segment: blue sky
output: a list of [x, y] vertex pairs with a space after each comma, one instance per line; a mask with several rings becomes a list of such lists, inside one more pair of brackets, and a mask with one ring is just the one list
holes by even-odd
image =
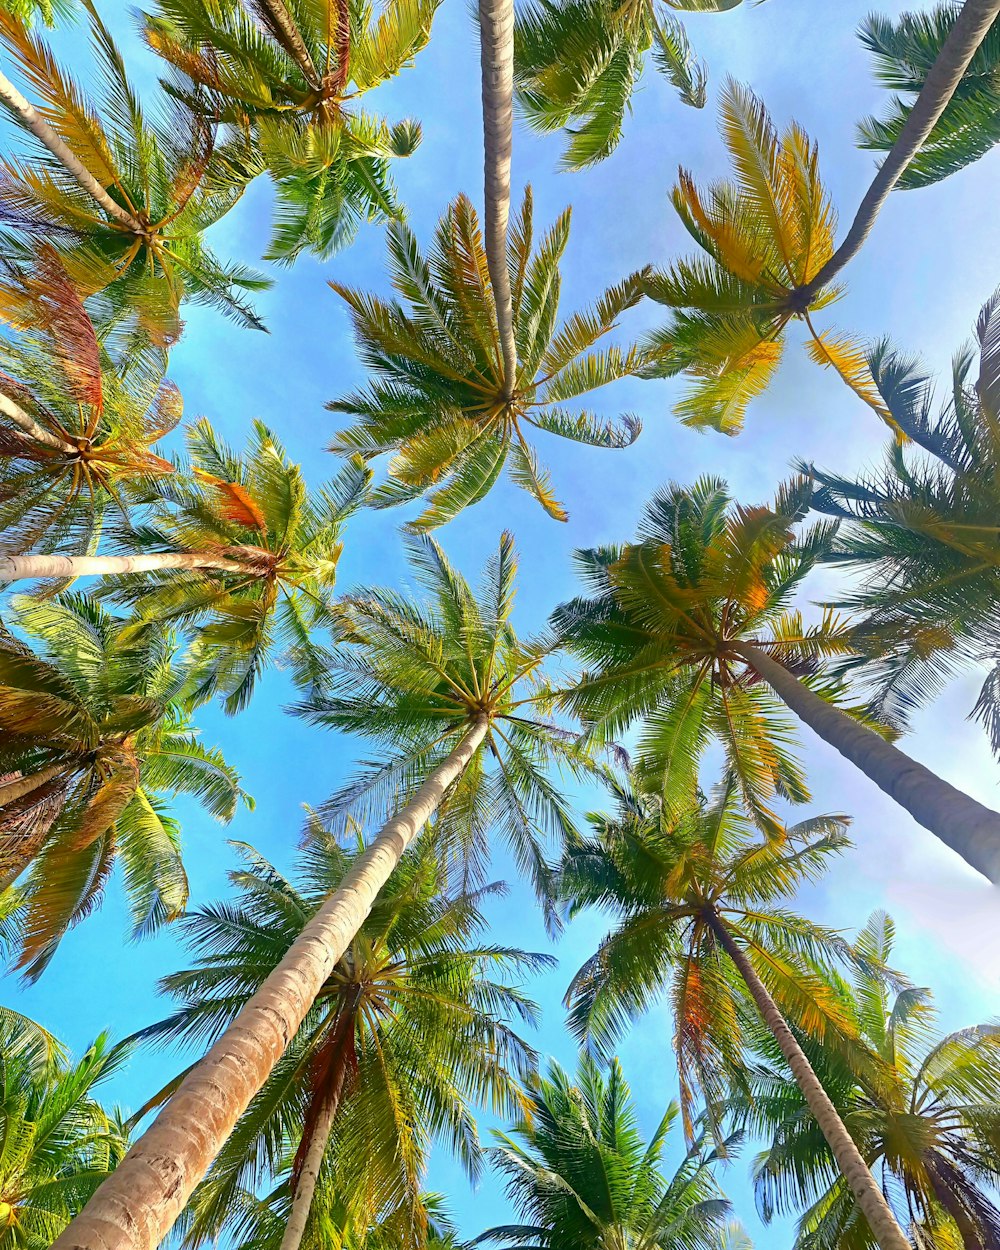
[[[794, 116], [819, 142], [823, 173], [846, 226], [873, 170], [871, 157], [852, 146], [856, 120], [882, 105], [855, 29], [869, 7], [863, 0], [772, 0], [723, 15], [691, 15], [687, 27], [711, 70], [709, 107], [699, 113], [682, 106], [664, 83], [647, 74], [621, 146], [610, 160], [586, 174], [556, 174], [560, 139], [516, 131], [513, 171], [515, 199], [526, 181], [534, 185], [537, 229], [573, 204], [573, 227], [563, 269], [563, 313], [569, 314], [631, 270], [690, 250], [667, 196], [680, 162], [703, 180], [727, 173], [715, 125], [715, 100], [727, 72], [755, 87], [781, 126]], [[880, 457], [883, 427], [836, 379], [812, 366], [793, 332], [781, 373], [736, 439], [685, 430], [670, 416], [680, 383], [625, 381], [601, 395], [604, 410], [638, 412], [645, 430], [633, 448], [610, 453], [546, 438], [540, 448], [572, 517], [565, 526], [549, 520], [526, 494], [505, 484], [439, 533], [449, 554], [469, 575], [477, 572], [504, 526], [514, 530], [522, 557], [516, 624], [525, 633], [541, 627], [554, 605], [575, 591], [572, 549], [629, 537], [645, 499], [665, 481], [718, 473], [748, 503], [767, 499], [794, 456], [849, 473]], [[800, 905], [813, 919], [850, 930], [878, 906], [892, 911], [898, 926], [897, 963], [937, 993], [943, 1026], [952, 1029], [1000, 1014], [1000, 911], [996, 893], [822, 743], [802, 731], [817, 811], [851, 812], [857, 846]], [[278, 433], [315, 483], [334, 473], [336, 462], [323, 450], [337, 426], [323, 403], [361, 382], [343, 304], [326, 285], [329, 279], [386, 292], [383, 231], [370, 226], [350, 250], [323, 265], [304, 258], [291, 270], [274, 270], [275, 288], [259, 301], [271, 334], [240, 331], [217, 315], [193, 308], [170, 370], [184, 393], [188, 418], [205, 414], [235, 443], [258, 416]], [[997, 157], [992, 156], [936, 188], [892, 196], [863, 252], [845, 273], [849, 293], [823, 319], [866, 337], [891, 336], [944, 372], [998, 278], [983, 260], [996, 254]], [[246, 714], [234, 721], [209, 708], [202, 717], [205, 738], [222, 744], [258, 803], [224, 831], [190, 805], [180, 805], [194, 905], [220, 896], [233, 858], [225, 837], [248, 840], [283, 869], [292, 864], [304, 804], [320, 801], [348, 773], [364, 744], [305, 726], [281, 711], [291, 692], [280, 672], [273, 672]], [[397, 180], [417, 237], [425, 243], [449, 200], [462, 190], [481, 205], [481, 128], [477, 36], [465, 2], [443, 0], [429, 45], [412, 68], [379, 92], [378, 104], [389, 117], [416, 116], [423, 122], [424, 143], [411, 160], [397, 163]], [[0, 985], [0, 1000], [32, 1014], [76, 1049], [106, 1027], [119, 1037], [166, 1013], [154, 982], [186, 958], [169, 931], [139, 945], [127, 943], [124, 910], [115, 884], [101, 913], [70, 935], [40, 984], [23, 992], [11, 978]], [[973, 678], [956, 683], [917, 720], [904, 748], [982, 801], [997, 805], [997, 770], [981, 730], [966, 720], [977, 689]], [[658, 1010], [638, 1025], [620, 1052], [649, 1131], [674, 1093], [668, 1014]], [[402, 513], [366, 513], [349, 526], [342, 568], [343, 587], [369, 582], [408, 585], [397, 526]], [[574, 1059], [559, 1003], [569, 978], [600, 937], [600, 922], [591, 916], [573, 925], [558, 946], [559, 968], [532, 985], [545, 1014], [535, 1045], [569, 1065]], [[428, 1184], [445, 1193], [465, 1235], [509, 1216], [500, 1187], [488, 1176], [475, 1195], [443, 1151], [435, 1152]], [[218, 252], [256, 263], [267, 242], [269, 189], [261, 184], [212, 233]], [[548, 949], [526, 889], [515, 883], [508, 899], [490, 910], [497, 940]], [[176, 1054], [140, 1055], [109, 1093], [135, 1106], [178, 1068]], [[758, 1247], [774, 1250], [790, 1244], [787, 1226], [761, 1227], [745, 1179], [748, 1154], [725, 1174], [725, 1183]], [[157, 66], [134, 37], [126, 8], [106, 0], [101, 9], [121, 38], [139, 82], [152, 83]], [[79, 31], [60, 30], [55, 43], [84, 77], [89, 55]], [[627, 314], [622, 333], [634, 334], [657, 323], [659, 309], [649, 304]], [[834, 584], [826, 578], [810, 588], [814, 597]]]

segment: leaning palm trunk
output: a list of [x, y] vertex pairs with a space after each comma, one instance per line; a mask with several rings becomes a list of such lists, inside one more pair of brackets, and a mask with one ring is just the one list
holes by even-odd
[[19, 777], [12, 777], [8, 780], [0, 783], [0, 809], [39, 789], [64, 771], [66, 767], [65, 763], [60, 762], [51, 765], [44, 769]]
[[46, 430], [7, 395], [0, 392], [0, 413], [6, 416], [32, 441], [68, 455], [74, 455], [79, 450], [76, 446]]
[[76, 156], [70, 148], [30, 103], [4, 75], [0, 72], [0, 98], [20, 119], [25, 128], [41, 142], [89, 195], [115, 220], [132, 232], [141, 234], [142, 226], [128, 211], [115, 202], [101, 183]]
[[154, 1250], [164, 1238], [235, 1125], [284, 1052], [330, 974], [367, 917], [378, 894], [413, 839], [442, 802], [449, 788], [462, 774], [488, 733], [488, 718], [477, 719], [448, 757], [430, 774], [407, 805], [383, 827], [368, 849], [359, 857], [341, 885], [307, 925], [280, 962], [208, 1053], [190, 1070], [162, 1112], [80, 1214], [53, 1243], [53, 1250]]
[[174, 569], [217, 569], [227, 571], [252, 571], [249, 567], [245, 568], [238, 560], [229, 561], [216, 554], [204, 552], [200, 553], [158, 553], [130, 556], [93, 556], [25, 555], [0, 557], [0, 583], [32, 578], [74, 578], [82, 576], [111, 576]]
[[514, 13], [512, 0], [479, 0], [484, 136], [484, 174], [485, 246], [488, 268], [496, 309], [498, 328], [503, 358], [504, 392], [509, 399], [516, 387], [517, 359], [513, 325], [512, 296], [506, 256], [506, 247], [511, 187], [510, 181], [513, 123], [513, 41]]
[[865, 195], [850, 228], [841, 245], [807, 285], [798, 289], [796, 296], [806, 308], [815, 297], [858, 253], [871, 230], [884, 202], [928, 137], [950, 101], [974, 55], [1000, 12], [1000, 0], [966, 0], [946, 41], [942, 47], [896, 140]]
[[1000, 883], [1000, 814], [986, 807], [950, 784], [851, 717], [818, 696], [779, 663], [750, 643], [733, 643], [733, 650], [770, 685], [779, 697], [809, 727], [844, 756], [911, 815], [993, 883]]
[[289, 11], [283, 0], [264, 0], [264, 7], [281, 33], [283, 42], [290, 52], [310, 86], [317, 91], [321, 86], [321, 79], [293, 16]]
[[744, 953], [733, 939], [720, 917], [711, 909], [706, 917], [714, 935], [730, 957], [744, 981], [766, 1025], [776, 1040], [809, 1109], [820, 1128], [848, 1185], [868, 1223], [870, 1230], [881, 1250], [912, 1250], [910, 1242], [903, 1232], [864, 1159], [775, 1002]]

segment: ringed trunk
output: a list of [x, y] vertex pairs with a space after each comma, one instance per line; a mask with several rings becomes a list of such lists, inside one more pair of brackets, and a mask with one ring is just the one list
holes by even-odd
[[31, 133], [48, 149], [79, 184], [100, 206], [113, 219], [133, 233], [142, 234], [142, 225], [110, 196], [105, 188], [77, 157], [65, 142], [5, 75], [0, 72], [0, 97], [19, 117], [25, 128]]
[[712, 931], [738, 970], [758, 1008], [765, 1023], [777, 1042], [807, 1104], [818, 1124], [881, 1250], [912, 1250], [909, 1239], [905, 1236], [874, 1177], [775, 1002], [744, 952], [733, 939], [726, 926], [716, 912], [709, 911], [707, 918]]
[[510, 181], [513, 125], [513, 47], [514, 13], [512, 0], [479, 0], [484, 140], [484, 171], [485, 247], [489, 274], [494, 297], [503, 362], [504, 395], [509, 399], [516, 388], [517, 356], [513, 325], [512, 297], [507, 262], [507, 232], [510, 202]]
[[368, 915], [376, 897], [413, 839], [440, 805], [451, 785], [460, 777], [487, 735], [489, 723], [485, 716], [476, 720], [449, 756], [424, 781], [409, 804], [388, 821], [333, 894], [310, 921], [276, 967], [203, 1059], [193, 1066], [160, 1114], [110, 1177], [105, 1180], [82, 1211], [53, 1243], [53, 1250], [154, 1250], [163, 1240], [236, 1123], [279, 1060], [322, 987]]
[[320, 90], [322, 85], [320, 76], [294, 19], [283, 0], [264, 0], [264, 6], [273, 21], [282, 44], [298, 65], [309, 85], [315, 90]]
[[966, 0], [947, 39], [929, 72], [897, 139], [877, 173], [863, 199], [848, 233], [833, 255], [811, 280], [796, 292], [806, 306], [858, 253], [871, 230], [886, 199], [912, 160], [929, 136], [955, 92], [971, 60], [1000, 12], [1000, 0]]
[[75, 455], [78, 449], [72, 444], [47, 431], [33, 418], [8, 396], [0, 391], [0, 413], [6, 416], [31, 440], [39, 444], [69, 455]]
[[24, 555], [0, 557], [0, 584], [28, 578], [74, 578], [82, 576], [110, 576], [173, 569], [213, 569], [238, 572], [247, 571], [236, 561], [229, 561], [208, 553], [154, 553], [146, 555], [126, 556], [93, 556]]
[[1000, 813], [984, 806], [839, 709], [819, 697], [779, 663], [751, 643], [733, 643], [733, 650], [772, 687], [781, 700], [809, 727], [844, 756], [919, 822], [993, 883], [1000, 883]]
[[0, 783], [0, 809], [27, 795], [40, 788], [63, 772], [66, 766], [64, 763], [55, 763], [40, 771]]

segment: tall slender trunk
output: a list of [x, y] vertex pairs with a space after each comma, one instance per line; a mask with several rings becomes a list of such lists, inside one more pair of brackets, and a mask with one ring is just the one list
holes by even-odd
[[871, 230], [888, 195], [929, 136], [955, 92], [971, 60], [1000, 12], [1000, 0], [966, 0], [922, 87], [896, 140], [865, 195], [847, 234], [833, 255], [809, 282], [797, 290], [796, 297], [806, 307], [858, 253]]
[[479, 0], [484, 138], [484, 171], [485, 247], [489, 274], [494, 297], [502, 353], [505, 397], [510, 398], [516, 386], [517, 358], [513, 324], [512, 296], [507, 261], [507, 235], [511, 187], [510, 182], [513, 124], [513, 47], [514, 13], [512, 0]]
[[376, 897], [412, 840], [440, 805], [451, 785], [460, 777], [488, 733], [486, 716], [477, 719], [447, 758], [426, 779], [407, 806], [383, 826], [375, 840], [357, 860], [339, 888], [308, 923], [279, 964], [208, 1053], [190, 1071], [163, 1110], [110, 1177], [104, 1181], [84, 1209], [53, 1244], [53, 1250], [154, 1250], [165, 1237], [239, 1118], [283, 1054], [318, 993], [368, 915]]
[[0, 809], [40, 788], [66, 769], [65, 762], [58, 762], [38, 771], [0, 783]]
[[345, 1087], [347, 1067], [347, 1041], [356, 1024], [356, 1012], [360, 997], [360, 987], [355, 987], [351, 1002], [345, 1005], [336, 1024], [335, 1050], [331, 1084], [315, 1122], [294, 1185], [291, 1208], [279, 1250], [299, 1250], [305, 1231], [323, 1160]]
[[958, 1229], [962, 1242], [963, 1250], [990, 1250], [984, 1239], [984, 1235], [977, 1223], [955, 1192], [947, 1176], [943, 1175], [933, 1155], [925, 1161], [926, 1168], [934, 1194], [940, 1204], [948, 1213]]
[[108, 215], [133, 233], [142, 233], [142, 225], [110, 196], [105, 188], [77, 157], [65, 142], [5, 75], [0, 72], [0, 97], [19, 117], [25, 128], [31, 133], [48, 149], [79, 184], [100, 206]]
[[750, 643], [733, 643], [733, 648], [771, 687], [791, 710], [827, 743], [835, 748], [914, 818], [992, 882], [1000, 884], [1000, 814], [974, 800], [862, 724], [818, 696], [779, 663]]
[[0, 584], [28, 578], [73, 578], [83, 576], [105, 576], [173, 569], [214, 569], [233, 571], [245, 571], [238, 561], [228, 561], [215, 554], [205, 553], [154, 553], [145, 555], [125, 556], [74, 556], [40, 555], [0, 556]]
[[283, 0], [263, 0], [264, 5], [285, 48], [297, 63], [309, 85], [315, 90], [321, 90], [322, 81], [293, 16], [289, 11]]
[[0, 413], [6, 416], [31, 440], [39, 444], [70, 455], [77, 454], [77, 447], [45, 429], [10, 397], [0, 391]]
[[53, 788], [49, 784], [66, 771], [66, 762], [60, 762], [23, 777], [15, 778], [0, 785], [0, 875], [0, 893], [6, 891], [33, 862], [41, 850], [61, 806], [60, 787]]
[[822, 1132], [881, 1250], [912, 1250], [909, 1240], [903, 1232], [864, 1159], [775, 1002], [743, 951], [733, 939], [721, 917], [714, 910], [707, 913], [707, 920], [714, 934], [735, 965], [791, 1070], [805, 1101]]

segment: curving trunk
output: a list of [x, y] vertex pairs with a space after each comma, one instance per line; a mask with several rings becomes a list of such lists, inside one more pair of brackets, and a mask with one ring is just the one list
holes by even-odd
[[125, 556], [74, 556], [40, 555], [0, 556], [0, 583], [30, 578], [74, 578], [82, 576], [111, 576], [174, 569], [213, 569], [238, 572], [250, 572], [237, 561], [227, 561], [213, 553], [153, 553], [145, 555]]
[[110, 1177], [104, 1181], [84, 1209], [53, 1243], [53, 1250], [153, 1250], [163, 1240], [236, 1123], [279, 1060], [322, 987], [368, 915], [376, 897], [412, 840], [440, 805], [452, 784], [459, 778], [485, 738], [490, 724], [485, 716], [475, 721], [449, 756], [424, 781], [409, 804], [388, 821], [336, 890], [303, 930], [284, 957], [203, 1059], [193, 1066], [163, 1110]]
[[517, 359], [513, 322], [512, 298], [506, 250], [511, 187], [510, 179], [513, 124], [513, 47], [514, 13], [512, 0], [479, 0], [479, 8], [484, 136], [484, 167], [485, 251], [496, 310], [503, 361], [504, 394], [509, 399], [516, 387]]
[[80, 185], [110, 217], [133, 233], [141, 234], [144, 228], [133, 216], [110, 196], [105, 188], [77, 157], [65, 142], [5, 75], [0, 72], [0, 98], [20, 118], [22, 125], [44, 145]]
[[766, 1025], [776, 1040], [809, 1109], [815, 1119], [881, 1250], [912, 1250], [909, 1240], [903, 1232], [864, 1159], [775, 1002], [742, 949], [736, 944], [721, 918], [713, 911], [709, 911], [706, 918], [714, 934], [740, 973]]
[[288, 9], [283, 0], [263, 0], [263, 5], [273, 24], [273, 32], [285, 49], [298, 65], [310, 87], [317, 91], [322, 89], [322, 81], [294, 18]]
[[32, 441], [68, 455], [76, 455], [78, 450], [75, 445], [47, 431], [19, 405], [7, 395], [0, 391], [0, 413], [6, 416]]
[[797, 290], [796, 295], [806, 307], [859, 252], [888, 196], [909, 164], [927, 139], [950, 101], [974, 55], [1000, 12], [1000, 0], [966, 0], [947, 39], [929, 72], [897, 139], [877, 173], [864, 197], [847, 234], [835, 253], [808, 283]]
[[750, 643], [733, 643], [733, 650], [770, 685], [781, 700], [808, 726], [858, 768], [914, 818], [992, 882], [1000, 884], [1000, 814], [971, 798], [856, 720], [818, 696], [779, 663]]
[[59, 762], [51, 765], [42, 770], [19, 777], [14, 777], [0, 784], [0, 809], [39, 789], [66, 769], [65, 762]]

